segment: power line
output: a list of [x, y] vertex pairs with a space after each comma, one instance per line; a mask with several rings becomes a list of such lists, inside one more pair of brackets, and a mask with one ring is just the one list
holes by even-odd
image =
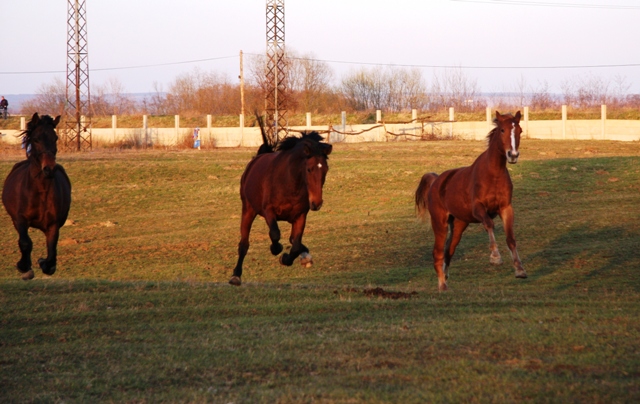
[[527, 1], [509, 0], [449, 0], [453, 2], [476, 3], [499, 5], [512, 5], [529, 6], [548, 7], [571, 8], [598, 9], [625, 10], [640, 10], [640, 6], [622, 5], [598, 4], [572, 3], [546, 2]]
[[[143, 68], [159, 67], [166, 66], [184, 64], [198, 63], [217, 60], [220, 60], [239, 57], [236, 55], [232, 56], [228, 56], [209, 58], [185, 61], [163, 63], [131, 66], [115, 67], [100, 68], [94, 69], [90, 69], [91, 72], [104, 71], [125, 70], [129, 70]], [[66, 73], [66, 71], [32, 71], [28, 72], [0, 72], [0, 75], [13, 75], [36, 74], [53, 74]]]
[[[288, 59], [297, 60], [304, 60], [327, 63], [370, 66], [396, 67], [417, 68], [438, 68], [461, 69], [480, 69], [524, 70], [528, 69], [537, 70], [570, 69], [601, 68], [609, 68], [640, 67], [640, 63], [618, 64], [571, 65], [528, 66], [490, 66], [468, 65], [435, 65], [381, 63], [323, 59], [294, 57]], [[127, 70], [185, 64], [198, 63], [210, 61], [237, 58], [238, 55], [231, 56], [217, 57], [193, 60], [153, 64], [90, 69], [91, 72], [104, 71]], [[18, 75], [41, 74], [52, 74], [67, 73], [64, 71], [30, 71], [26, 72], [0, 72], [0, 75]], [[263, 56], [265, 55], [250, 53], [245, 53], [245, 55], [258, 56]]]

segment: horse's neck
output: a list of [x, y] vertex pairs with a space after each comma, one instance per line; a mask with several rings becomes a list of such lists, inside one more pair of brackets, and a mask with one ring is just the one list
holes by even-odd
[[[506, 162], [507, 162], [505, 153], [500, 149], [499, 143], [500, 139], [496, 138], [491, 141], [487, 150], [483, 153], [484, 161], [483, 165], [491, 175], [502, 175], [506, 170]], [[498, 137], [498, 134], [493, 135]]]

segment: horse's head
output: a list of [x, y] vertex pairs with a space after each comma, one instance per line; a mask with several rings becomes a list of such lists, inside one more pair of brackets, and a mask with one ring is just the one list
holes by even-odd
[[307, 157], [306, 160], [307, 189], [309, 193], [309, 207], [313, 210], [319, 210], [322, 205], [322, 187], [329, 171], [329, 165], [326, 163], [333, 148], [330, 144], [317, 142], [313, 145], [304, 145], [304, 152]]
[[497, 134], [500, 140], [499, 145], [502, 151], [505, 155], [508, 163], [513, 164], [517, 163], [519, 155], [519, 147], [522, 130], [519, 124], [521, 118], [521, 114], [519, 110], [513, 117], [510, 113], [502, 115], [496, 110], [496, 117], [494, 121], [496, 125]]
[[57, 143], [58, 138], [55, 129], [60, 120], [60, 115], [54, 119], [47, 115], [40, 117], [36, 111], [32, 117], [31, 121], [27, 125], [23, 140], [27, 153], [27, 157], [35, 160], [39, 165], [45, 177], [51, 177], [56, 165]]
[[331, 144], [322, 143], [323, 138], [316, 131], [311, 132], [303, 132], [301, 137], [288, 137], [282, 140], [278, 146], [278, 151], [285, 151], [289, 150], [301, 158], [304, 163], [304, 171], [299, 174], [304, 176], [303, 182], [306, 182], [306, 186], [309, 200], [309, 206], [311, 210], [316, 211], [320, 209], [323, 203], [322, 191], [328, 169], [328, 156], [332, 150]]

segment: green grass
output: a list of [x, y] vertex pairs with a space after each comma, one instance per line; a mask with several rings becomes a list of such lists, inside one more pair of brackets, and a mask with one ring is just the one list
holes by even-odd
[[[484, 149], [484, 142], [454, 141], [334, 145], [322, 211], [310, 213], [304, 239], [316, 261], [312, 268], [282, 267], [270, 253], [266, 225], [259, 217], [254, 224], [241, 288], [226, 285], [235, 263], [240, 221], [239, 178], [254, 149], [225, 149], [201, 151], [62, 154], [58, 159], [73, 180], [72, 224], [61, 229], [57, 274], [50, 278], [37, 271], [34, 281], [22, 282], [13, 266], [18, 257], [17, 236], [6, 213], [0, 216], [0, 402], [634, 402], [640, 400], [640, 272], [640, 208], [640, 143], [523, 140], [520, 163], [510, 167], [513, 180], [518, 248], [530, 278], [516, 281], [511, 265], [489, 266], [488, 237], [477, 224], [466, 231], [451, 267], [450, 292], [439, 294], [431, 259], [432, 235], [428, 227], [414, 218], [413, 193], [422, 174], [468, 164]], [[365, 296], [364, 289], [375, 287], [415, 294], [405, 300]], [[3, 179], [20, 155], [10, 149], [0, 157], [0, 175]], [[45, 253], [43, 234], [32, 230], [35, 259]], [[508, 255], [500, 222], [496, 232], [505, 261]], [[290, 226], [280, 225], [286, 241]]]

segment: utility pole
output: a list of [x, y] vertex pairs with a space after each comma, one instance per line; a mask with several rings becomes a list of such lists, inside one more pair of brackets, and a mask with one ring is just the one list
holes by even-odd
[[243, 52], [244, 51], [240, 50], [240, 73], [239, 77], [240, 81], [240, 85], [241, 107], [241, 114], [244, 118], [245, 113], [245, 109], [244, 90], [244, 79], [243, 58]]
[[91, 131], [89, 78], [88, 55], [87, 23], [86, 18], [86, 0], [68, 0], [68, 26], [66, 100], [64, 118], [64, 124], [61, 132], [64, 148], [69, 151], [81, 151], [91, 149], [92, 145]]

